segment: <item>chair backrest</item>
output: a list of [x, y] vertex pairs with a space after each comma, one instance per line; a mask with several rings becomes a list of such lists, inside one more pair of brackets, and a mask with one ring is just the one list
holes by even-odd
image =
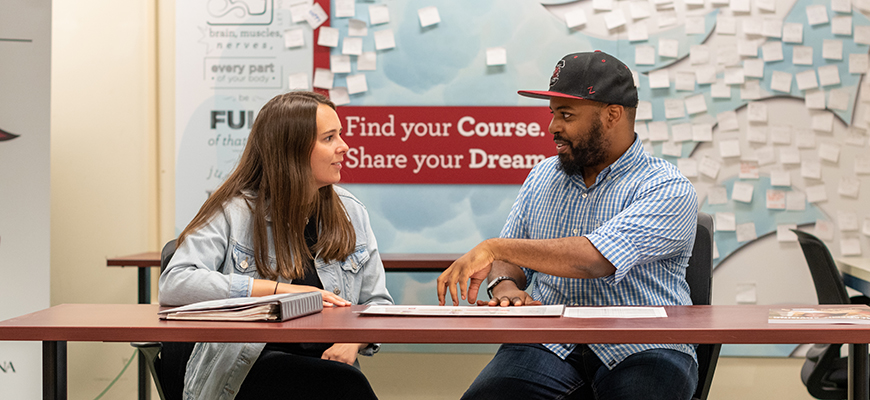
[[[159, 367], [156, 367], [159, 377], [155, 380], [159, 380], [162, 386], [162, 398], [169, 400], [182, 399], [184, 381], [183, 380], [186, 369], [186, 364], [193, 350], [195, 343], [187, 342], [161, 342], [162, 349], [159, 360], [154, 360], [159, 363]], [[176, 248], [176, 239], [173, 239], [165, 244], [161, 252], [161, 273], [167, 268], [168, 264], [175, 252]]]
[[808, 233], [793, 229], [792, 230], [797, 236], [800, 245], [810, 270], [817, 295], [819, 304], [850, 304], [850, 300], [838, 268], [831, 255], [826, 245], [818, 238]]
[[172, 239], [165, 244], [161, 252], [161, 267], [160, 272], [162, 273], [167, 267], [169, 262], [174, 254], [176, 247], [176, 239]]
[[[710, 305], [712, 300], [713, 238], [713, 218], [708, 214], [699, 211], [697, 221], [697, 231], [694, 245], [686, 273], [686, 280], [690, 288], [693, 305]], [[717, 363], [721, 344], [702, 344], [697, 346], [698, 367], [698, 384], [693, 399], [703, 400], [707, 398]]]

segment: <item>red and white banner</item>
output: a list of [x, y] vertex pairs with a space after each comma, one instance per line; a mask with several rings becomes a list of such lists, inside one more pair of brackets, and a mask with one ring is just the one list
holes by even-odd
[[556, 154], [554, 142], [547, 129], [551, 117], [547, 107], [468, 107], [340, 106], [337, 110], [343, 126], [343, 138], [350, 148], [345, 157], [342, 172], [342, 183], [445, 184], [521, 184], [533, 166], [548, 157]]

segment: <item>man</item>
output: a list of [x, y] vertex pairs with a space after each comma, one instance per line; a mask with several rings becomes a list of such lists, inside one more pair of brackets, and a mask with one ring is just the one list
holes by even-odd
[[[457, 306], [457, 284], [460, 297], [474, 303], [482, 280], [488, 277], [489, 306], [517, 306], [539, 304], [559, 304], [589, 306], [632, 305], [691, 305], [685, 274], [696, 233], [697, 197], [692, 185], [672, 164], [646, 154], [633, 129], [638, 98], [631, 71], [616, 58], [598, 51], [565, 55], [557, 64], [547, 91], [519, 91], [520, 96], [548, 99], [553, 118], [549, 126], [559, 157], [551, 157], [534, 167], [525, 181], [499, 238], [486, 240], [458, 259], [438, 279], [438, 298], [443, 306], [447, 289]], [[694, 346], [687, 344], [504, 344], [463, 397], [474, 399], [540, 398], [615, 399], [690, 399], [697, 385], [697, 364]], [[523, 290], [531, 283], [531, 296]]]

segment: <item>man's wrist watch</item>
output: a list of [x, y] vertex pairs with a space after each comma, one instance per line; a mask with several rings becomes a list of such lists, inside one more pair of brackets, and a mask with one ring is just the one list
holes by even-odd
[[490, 299], [494, 298], [493, 297], [492, 292], [493, 288], [502, 282], [507, 280], [513, 282], [519, 288], [517, 281], [513, 277], [507, 276], [499, 276], [490, 282], [487, 287], [487, 293]]

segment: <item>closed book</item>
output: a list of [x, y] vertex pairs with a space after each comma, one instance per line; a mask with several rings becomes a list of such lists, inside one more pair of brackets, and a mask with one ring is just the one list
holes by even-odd
[[296, 293], [278, 294], [267, 296], [224, 299], [205, 301], [160, 311], [158, 316], [162, 319], [173, 320], [247, 321], [284, 321], [294, 318], [319, 312], [323, 310], [322, 295], [318, 292], [306, 292], [304, 293]]

